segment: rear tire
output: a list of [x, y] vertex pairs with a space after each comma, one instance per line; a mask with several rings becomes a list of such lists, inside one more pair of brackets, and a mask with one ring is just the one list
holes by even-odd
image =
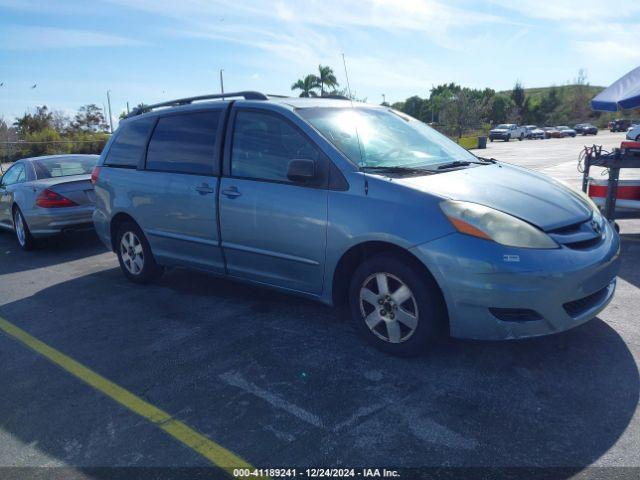
[[505, 142], [509, 142], [510, 138], [510, 136], [508, 136], [505, 138]]
[[425, 352], [427, 346], [439, 337], [446, 322], [446, 312], [439, 289], [431, 277], [422, 272], [401, 256], [383, 253], [367, 259], [357, 268], [352, 277], [349, 289], [349, 308], [356, 330], [367, 341], [383, 352], [398, 356], [415, 356]]
[[15, 206], [13, 213], [13, 218], [14, 232], [19, 245], [25, 251], [33, 250], [36, 246], [36, 241], [31, 234], [26, 221], [19, 207]]
[[141, 284], [146, 284], [152, 282], [160, 277], [164, 272], [164, 268], [156, 263], [149, 244], [144, 234], [138, 225], [132, 222], [125, 222], [119, 227], [117, 235], [116, 251], [120, 266], [124, 274], [130, 281]]

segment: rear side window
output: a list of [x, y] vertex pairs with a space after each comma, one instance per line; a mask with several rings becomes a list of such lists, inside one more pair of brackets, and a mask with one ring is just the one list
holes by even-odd
[[275, 115], [252, 111], [238, 111], [235, 122], [232, 148], [231, 169], [232, 176], [264, 180], [277, 181], [291, 183], [287, 176], [288, 163], [294, 159], [309, 159], [321, 162], [321, 155], [317, 148], [301, 133], [286, 120]]
[[136, 168], [143, 156], [145, 146], [151, 129], [155, 120], [155, 117], [148, 117], [130, 122], [122, 126], [110, 148], [104, 164], [108, 166], [131, 167]]
[[214, 175], [214, 170], [217, 132], [221, 110], [166, 116], [159, 119], [150, 141], [147, 153], [146, 169], [153, 170], [205, 175]]

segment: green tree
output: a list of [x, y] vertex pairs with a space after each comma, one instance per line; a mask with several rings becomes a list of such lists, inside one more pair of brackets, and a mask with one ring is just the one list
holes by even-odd
[[96, 104], [89, 104], [80, 107], [71, 125], [73, 131], [93, 132], [104, 132], [108, 131], [108, 126], [102, 111]]
[[318, 69], [319, 71], [319, 75], [320, 76], [316, 77], [319, 84], [320, 91], [320, 95], [323, 96], [325, 95], [325, 87], [335, 90], [339, 85], [336, 78], [334, 72], [331, 67], [327, 66], [319, 65]]
[[489, 122], [495, 124], [506, 122], [515, 105], [511, 97], [503, 94], [496, 94], [492, 99], [489, 112]]
[[25, 144], [21, 149], [21, 155], [25, 157], [29, 156], [52, 155], [50, 154], [67, 153], [70, 149], [70, 144], [62, 143], [62, 138], [58, 132], [51, 127], [45, 127], [47, 128], [28, 133], [24, 138]]
[[34, 114], [26, 113], [21, 117], [15, 119], [14, 125], [20, 138], [24, 139], [29, 134], [37, 132], [46, 129], [53, 128], [53, 114], [48, 109], [46, 105], [44, 106], [37, 106]]
[[520, 121], [523, 117], [525, 104], [526, 100], [526, 96], [525, 91], [520, 81], [517, 81], [511, 93], [511, 98], [513, 102], [515, 109], [515, 113], [514, 111], [516, 121]]
[[319, 81], [318, 77], [312, 74], [308, 74], [304, 79], [297, 80], [291, 87], [291, 90], [301, 90], [300, 97], [316, 97], [318, 93], [314, 90], [319, 87]]

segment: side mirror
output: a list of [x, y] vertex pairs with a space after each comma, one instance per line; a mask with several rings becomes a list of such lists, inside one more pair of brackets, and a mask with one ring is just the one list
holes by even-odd
[[302, 183], [312, 180], [316, 177], [316, 161], [309, 159], [294, 159], [289, 162], [287, 170], [287, 178], [293, 182]]

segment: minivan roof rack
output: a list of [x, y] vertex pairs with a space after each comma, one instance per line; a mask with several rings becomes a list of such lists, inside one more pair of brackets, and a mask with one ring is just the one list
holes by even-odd
[[255, 91], [242, 91], [238, 92], [234, 92], [215, 94], [210, 94], [179, 99], [168, 101], [150, 105], [144, 105], [140, 107], [135, 107], [127, 117], [137, 116], [161, 107], [172, 107], [190, 104], [194, 102], [206, 100], [221, 99], [241, 97], [247, 100], [268, 100], [268, 97], [263, 93]]

